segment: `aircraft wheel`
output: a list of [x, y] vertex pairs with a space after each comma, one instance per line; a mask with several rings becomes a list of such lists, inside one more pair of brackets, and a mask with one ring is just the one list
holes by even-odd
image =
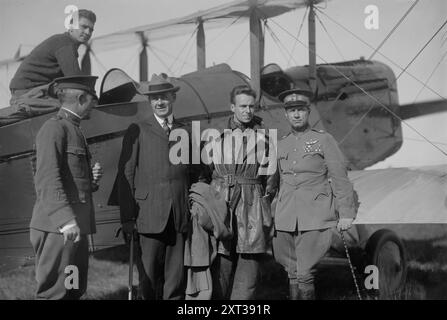
[[380, 299], [389, 299], [396, 298], [406, 281], [407, 268], [406, 253], [403, 243], [395, 233], [387, 229], [383, 229], [375, 232], [369, 239], [365, 248], [369, 264], [377, 266], [379, 274], [379, 287], [378, 291]]

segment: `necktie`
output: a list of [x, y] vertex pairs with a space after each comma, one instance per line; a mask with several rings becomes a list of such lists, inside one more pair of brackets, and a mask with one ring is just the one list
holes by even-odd
[[168, 119], [166, 119], [168, 118], [164, 119], [162, 127], [166, 134], [167, 135], [169, 136], [170, 132], [170, 129], [168, 125]]

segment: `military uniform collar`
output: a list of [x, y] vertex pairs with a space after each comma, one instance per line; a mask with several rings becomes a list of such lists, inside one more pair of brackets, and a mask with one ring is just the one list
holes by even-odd
[[59, 111], [57, 115], [59, 117], [63, 119], [67, 119], [70, 122], [79, 127], [82, 118], [72, 111], [62, 107]]
[[295, 136], [301, 136], [307, 133], [312, 130], [311, 129], [310, 126], [306, 126], [308, 127], [303, 131], [296, 131], [292, 129], [291, 130], [289, 134], [291, 134]]

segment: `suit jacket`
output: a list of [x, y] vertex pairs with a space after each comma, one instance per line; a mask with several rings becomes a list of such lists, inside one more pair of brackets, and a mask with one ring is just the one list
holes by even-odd
[[[163, 233], [172, 212], [176, 232], [186, 232], [190, 215], [189, 211], [188, 192], [190, 185], [190, 176], [191, 172], [189, 164], [172, 164], [169, 158], [170, 148], [178, 142], [171, 141], [153, 115], [138, 123], [130, 125], [124, 137], [118, 171], [118, 193], [122, 223], [136, 220], [138, 233]], [[188, 134], [188, 143], [190, 128], [174, 119], [171, 131], [175, 129], [185, 129]]]
[[356, 216], [354, 201], [353, 187], [347, 176], [347, 170], [344, 157], [338, 146], [336, 141], [329, 133], [309, 129], [301, 133], [291, 133], [284, 137], [278, 144], [278, 173], [281, 179], [279, 190], [275, 216], [275, 230], [294, 232], [298, 225], [298, 231], [322, 229], [335, 226], [337, 221], [336, 210], [338, 210], [340, 217], [352, 218]]
[[90, 234], [95, 232], [94, 208], [92, 198], [92, 192], [97, 190], [97, 185], [92, 184], [92, 175], [90, 161], [90, 154], [84, 137], [79, 127], [79, 120], [62, 108], [57, 116], [46, 121], [39, 131], [36, 138], [36, 172], [34, 178], [36, 193], [36, 200], [33, 211], [30, 227], [36, 229], [49, 232], [59, 232], [60, 227], [73, 219], [76, 220], [82, 234]]

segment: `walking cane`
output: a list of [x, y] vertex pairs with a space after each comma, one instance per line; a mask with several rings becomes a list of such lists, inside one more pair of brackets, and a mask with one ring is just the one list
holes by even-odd
[[130, 238], [130, 249], [129, 266], [129, 270], [128, 289], [128, 300], [133, 300], [133, 273], [134, 253], [134, 232], [132, 232]]

